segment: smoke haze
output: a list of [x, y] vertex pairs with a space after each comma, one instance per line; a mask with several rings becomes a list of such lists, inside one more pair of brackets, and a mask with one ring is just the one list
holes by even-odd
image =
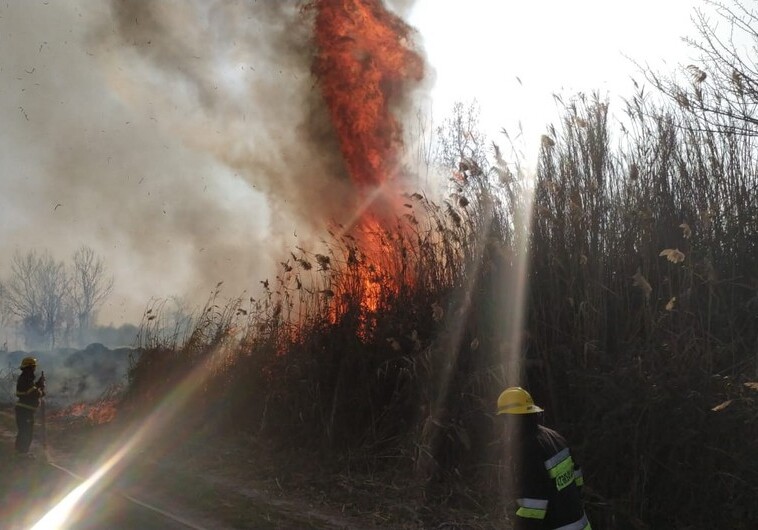
[[[135, 322], [151, 297], [184, 296], [193, 304], [202, 303], [216, 283], [223, 280], [228, 296], [257, 291], [258, 281], [268, 276], [293, 244], [304, 245], [328, 223], [350, 217], [345, 208], [352, 190], [344, 170], [335, 139], [311, 72], [311, 27], [299, 1], [145, 1], [81, 2], [15, 2], [0, 8], [0, 107], [5, 122], [0, 134], [0, 278], [7, 276], [12, 252], [49, 248], [57, 259], [68, 261], [76, 248], [86, 243], [104, 258], [115, 279], [114, 293], [100, 312], [100, 323]], [[410, 8], [411, 1], [399, 0], [390, 4], [401, 15]]]

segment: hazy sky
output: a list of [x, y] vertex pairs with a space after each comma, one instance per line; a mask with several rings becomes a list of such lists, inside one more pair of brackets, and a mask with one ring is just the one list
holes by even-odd
[[[254, 292], [291, 247], [320, 228], [309, 221], [319, 216], [315, 204], [339, 205], [343, 191], [339, 180], [331, 176], [338, 164], [330, 140], [315, 126], [321, 119], [317, 92], [309, 75], [307, 33], [292, 2], [181, 1], [113, 3], [108, 2], [15, 0], [0, 7], [0, 259], [0, 278], [6, 277], [13, 252], [50, 249], [58, 259], [68, 260], [78, 246], [88, 244], [104, 257], [115, 278], [115, 291], [100, 315], [100, 324], [136, 322], [150, 297], [183, 296], [193, 303], [202, 302], [218, 281], [225, 281], [230, 297], [245, 289]], [[694, 0], [583, 1], [427, 0], [395, 0], [396, 7], [418, 28], [435, 74], [434, 116], [441, 119], [454, 100], [478, 98], [488, 132], [523, 122], [529, 138], [538, 136], [556, 115], [551, 92], [597, 89], [628, 93], [634, 68], [621, 53], [656, 64], [665, 56], [674, 62], [684, 56], [678, 38], [692, 32], [689, 20]]]
[[579, 91], [628, 96], [633, 88], [630, 77], [642, 78], [630, 59], [665, 71], [674, 68], [677, 61], [687, 64], [691, 51], [682, 41], [683, 36], [693, 36], [692, 16], [696, 7], [705, 8], [703, 0], [494, 0], [417, 0], [409, 21], [422, 33], [429, 60], [437, 70], [434, 98], [435, 114], [441, 118], [453, 101], [476, 98], [481, 105], [483, 125], [495, 139], [504, 126], [513, 136], [520, 121], [524, 132], [527, 156], [535, 157], [546, 123], [555, 121], [557, 108], [552, 93], [573, 94]]

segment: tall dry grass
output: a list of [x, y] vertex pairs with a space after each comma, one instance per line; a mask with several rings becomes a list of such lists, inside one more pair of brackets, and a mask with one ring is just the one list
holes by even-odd
[[[503, 384], [521, 381], [548, 410], [547, 420], [566, 434], [585, 466], [589, 511], [599, 527], [748, 527], [756, 521], [758, 470], [756, 389], [744, 384], [756, 379], [758, 367], [758, 203], [754, 138], [707, 132], [695, 115], [654, 105], [638, 94], [628, 101], [621, 134], [611, 132], [607, 102], [580, 96], [566, 103], [563, 122], [544, 136], [536, 184], [530, 236], [524, 374], [508, 373], [501, 363], [509, 294], [519, 257], [518, 231], [525, 181], [497, 152], [490, 159], [476, 155], [478, 146], [450, 143], [460, 159], [447, 201], [437, 205], [416, 192], [407, 195], [407, 212], [396, 225], [371, 235], [382, 243], [382, 253], [363, 252], [362, 235], [332, 231], [319, 253], [294, 248], [260, 298], [217, 303], [218, 293], [198, 315], [194, 332], [184, 342], [156, 332], [160, 316], [146, 315], [142, 337], [143, 353], [133, 366], [127, 403], [149, 402], [191, 369], [213, 356], [212, 376], [195, 403], [215, 429], [245, 430], [285, 445], [307, 447], [345, 466], [369, 472], [393, 469], [417, 479], [428, 499], [464, 502], [478, 510], [502, 511], [503, 452], [491, 408]], [[364, 305], [369, 288], [373, 307]]]
[[[598, 494], [598, 502], [608, 505], [606, 525], [618, 525], [618, 517], [656, 527], [715, 526], [746, 529], [756, 517], [758, 465], [755, 392], [743, 383], [755, 378], [758, 333], [756, 308], [758, 281], [758, 208], [755, 140], [751, 137], [710, 133], [696, 117], [675, 107], [655, 107], [638, 94], [627, 102], [624, 132], [612, 145], [607, 103], [581, 96], [567, 104], [563, 126], [544, 141], [533, 229], [530, 322], [531, 346], [542, 361], [540, 398], [550, 404], [551, 415], [576, 440], [582, 440], [592, 487]], [[733, 400], [723, 411], [710, 410], [728, 399]]]

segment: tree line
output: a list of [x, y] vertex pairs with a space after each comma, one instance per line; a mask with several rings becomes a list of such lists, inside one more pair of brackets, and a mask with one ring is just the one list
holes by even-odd
[[74, 252], [69, 264], [58, 260], [47, 250], [40, 252], [31, 249], [25, 253], [18, 251], [11, 257], [11, 268], [7, 277], [0, 279], [0, 327], [17, 326], [28, 349], [47, 348], [51, 349], [74, 342], [81, 344], [93, 324], [97, 311], [112, 292], [114, 277], [109, 275], [104, 260], [90, 247], [82, 246]]

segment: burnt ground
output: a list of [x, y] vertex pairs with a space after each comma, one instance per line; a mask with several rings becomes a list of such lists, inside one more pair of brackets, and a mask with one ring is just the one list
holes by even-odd
[[[481, 529], [503, 527], [487, 515], [452, 510], [445, 512], [425, 508], [406, 477], [357, 469], [346, 474], [331, 471], [312, 455], [276, 451], [249, 437], [218, 437], [200, 434], [192, 436], [180, 434], [170, 441], [171, 450], [158, 454], [145, 447], [129, 459], [129, 464], [103, 494], [108, 496], [108, 523], [98, 522], [95, 527], [122, 528], [174, 528], [165, 520], [129, 502], [127, 496], [180, 517], [209, 530], [261, 528], [390, 528], [409, 529], [414, 528]], [[13, 456], [13, 439], [15, 432], [12, 407], [4, 406], [0, 412], [0, 495], [0, 518], [7, 520], [24, 512], [31, 513], [74, 486], [77, 482], [46, 464], [37, 429], [33, 450], [37, 455], [36, 461], [19, 463]], [[117, 421], [96, 427], [79, 420], [56, 418], [47, 422], [47, 442], [49, 460], [83, 477], [91, 475], [97, 457], [124, 440], [126, 434]], [[74, 528], [90, 528], [99, 513], [91, 513]]]

